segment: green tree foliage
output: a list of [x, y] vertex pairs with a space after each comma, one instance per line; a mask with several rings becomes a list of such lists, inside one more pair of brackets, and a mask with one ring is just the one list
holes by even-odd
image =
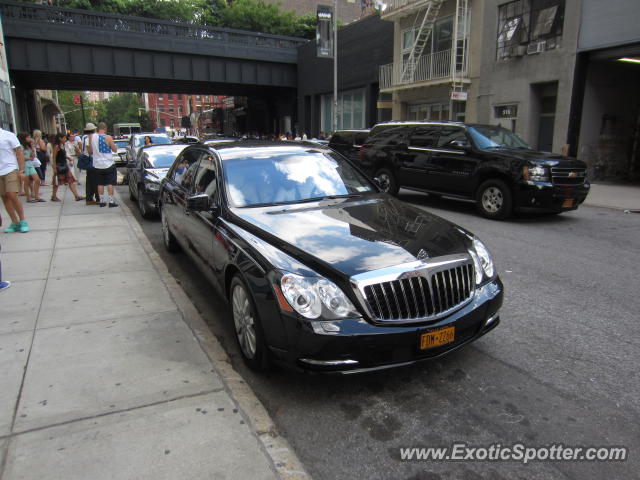
[[279, 4], [268, 3], [263, 0], [59, 0], [59, 5], [64, 7], [99, 11], [110, 13], [145, 17], [185, 22], [275, 34], [311, 38], [315, 36], [316, 20], [315, 13], [297, 17], [294, 11], [283, 11]]
[[101, 11], [101, 12], [177, 21], [188, 22], [193, 21], [194, 15], [194, 6], [193, 2], [186, 0], [59, 0], [59, 6], [79, 9]]
[[152, 126], [147, 113], [144, 109], [144, 105], [138, 94], [126, 93], [116, 95], [107, 100], [96, 102], [88, 102], [83, 92], [75, 91], [58, 91], [59, 106], [65, 114], [67, 129], [77, 131], [84, 128], [80, 106], [73, 104], [73, 94], [83, 94], [85, 115], [86, 122], [91, 122], [96, 123], [104, 120], [110, 131], [114, 123], [129, 122], [140, 122], [143, 129], [149, 130]]

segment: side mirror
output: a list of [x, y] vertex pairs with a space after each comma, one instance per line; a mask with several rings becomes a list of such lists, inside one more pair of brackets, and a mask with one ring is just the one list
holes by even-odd
[[452, 149], [454, 149], [466, 151], [470, 149], [470, 147], [469, 143], [465, 140], [454, 140], [449, 143], [449, 144]]
[[210, 210], [210, 197], [205, 194], [198, 194], [187, 197], [187, 202], [186, 206], [188, 210], [193, 211], [206, 211]]

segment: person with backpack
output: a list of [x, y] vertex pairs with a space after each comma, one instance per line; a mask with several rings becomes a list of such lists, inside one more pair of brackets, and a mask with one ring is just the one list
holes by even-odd
[[[88, 150], [93, 159], [94, 173], [100, 199], [99, 202], [100, 207], [104, 207], [108, 204], [109, 208], [118, 206], [113, 197], [114, 191], [114, 187], [117, 183], [117, 172], [115, 163], [113, 159], [113, 153], [117, 153], [117, 147], [112, 137], [106, 134], [107, 126], [103, 121], [98, 124], [98, 133], [93, 133], [89, 135]], [[103, 192], [107, 186], [108, 195]]]

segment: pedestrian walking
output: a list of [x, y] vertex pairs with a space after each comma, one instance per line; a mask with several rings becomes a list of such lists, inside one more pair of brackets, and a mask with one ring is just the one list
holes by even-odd
[[76, 179], [73, 175], [69, 167], [65, 145], [67, 139], [66, 135], [59, 133], [54, 138], [52, 153], [52, 157], [55, 161], [54, 166], [57, 180], [53, 185], [53, 189], [52, 198], [57, 198], [58, 185], [67, 185], [73, 194], [76, 201], [84, 200], [86, 198], [79, 195], [76, 186]]
[[[110, 208], [118, 206], [113, 197], [114, 191], [114, 187], [117, 183], [117, 173], [116, 166], [113, 159], [113, 153], [117, 153], [117, 147], [111, 136], [106, 134], [107, 126], [103, 121], [98, 124], [98, 132], [89, 135], [88, 149], [89, 153], [93, 158], [94, 173], [98, 190], [100, 207], [104, 207], [108, 204]], [[107, 187], [108, 195], [104, 193], [105, 186]]]
[[36, 155], [41, 164], [40, 169], [39, 175], [41, 180], [41, 186], [49, 186], [46, 182], [46, 173], [47, 165], [49, 160], [47, 156], [47, 146], [43, 139], [43, 133], [37, 129], [33, 131], [32, 136], [35, 145], [36, 151]]
[[[86, 169], [85, 182], [85, 189], [86, 205], [99, 205], [99, 196], [96, 181], [95, 172], [93, 167]], [[85, 125], [84, 131], [84, 135], [81, 141], [81, 155], [91, 156], [88, 149], [89, 145], [89, 135], [95, 132], [97, 127], [92, 123], [90, 122]]]
[[[2, 279], [2, 274], [1, 261], [0, 264], [0, 292], [1, 292], [7, 289], [11, 286], [11, 282]], [[0, 228], [2, 225], [2, 217], [0, 213]], [[1, 248], [0, 246], [0, 250], [1, 252]]]
[[33, 162], [37, 159], [32, 143], [32, 139], [28, 133], [19, 133], [17, 137], [21, 145], [21, 147], [25, 161], [25, 167], [24, 178], [22, 183], [26, 196], [26, 201], [29, 203], [44, 202], [45, 200], [40, 198], [39, 191], [41, 181]]
[[80, 171], [77, 165], [77, 159], [79, 155], [80, 150], [75, 135], [72, 133], [70, 133], [67, 138], [67, 142], [65, 144], [65, 149], [68, 163], [71, 168], [72, 174], [76, 179], [77, 185], [81, 185], [80, 180]]
[[19, 186], [25, 171], [24, 157], [19, 141], [15, 134], [0, 128], [0, 193], [6, 210], [12, 222], [4, 232], [7, 233], [20, 232], [25, 233], [29, 231], [29, 226], [25, 219], [24, 211], [22, 203], [18, 196]]

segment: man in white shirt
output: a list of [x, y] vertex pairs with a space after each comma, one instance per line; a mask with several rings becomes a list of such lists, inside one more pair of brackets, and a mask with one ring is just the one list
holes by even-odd
[[9, 233], [20, 232], [25, 233], [29, 231], [29, 227], [25, 219], [23, 207], [18, 195], [20, 183], [23, 181], [25, 166], [25, 161], [21, 146], [15, 134], [0, 128], [0, 193], [6, 210], [11, 219], [12, 223], [4, 232]]
[[117, 147], [112, 137], [106, 134], [107, 126], [103, 121], [98, 124], [98, 133], [89, 134], [88, 151], [93, 158], [94, 173], [98, 190], [100, 207], [105, 207], [107, 203], [107, 195], [104, 194], [104, 187], [107, 186], [108, 190], [108, 204], [110, 208], [118, 206], [113, 197], [114, 187], [117, 183], [117, 172], [115, 163], [113, 159], [113, 153], [117, 153]]

